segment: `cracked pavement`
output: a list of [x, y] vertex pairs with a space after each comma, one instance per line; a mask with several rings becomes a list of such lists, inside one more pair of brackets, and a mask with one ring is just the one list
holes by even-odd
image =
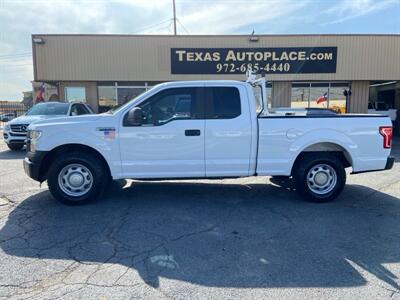
[[[280, 298], [353, 298], [400, 298], [400, 162], [389, 171], [348, 176], [348, 184], [340, 198], [334, 203], [316, 204], [303, 202], [291, 189], [290, 184], [273, 181], [266, 177], [223, 180], [150, 182], [129, 181], [115, 182], [102, 199], [84, 206], [69, 207], [56, 202], [49, 193], [45, 183], [40, 187], [38, 183], [25, 176], [22, 166], [23, 152], [9, 152], [1, 140], [0, 145], [0, 299], [69, 299], [73, 298], [96, 299], [166, 298], [179, 299], [197, 298], [201, 299], [242, 298], [251, 299]], [[392, 152], [400, 158], [400, 140]]]

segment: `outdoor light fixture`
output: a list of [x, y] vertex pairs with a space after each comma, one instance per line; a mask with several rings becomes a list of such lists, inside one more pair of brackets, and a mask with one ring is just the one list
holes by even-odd
[[45, 42], [43, 38], [33, 38], [33, 42], [36, 44], [44, 44]]

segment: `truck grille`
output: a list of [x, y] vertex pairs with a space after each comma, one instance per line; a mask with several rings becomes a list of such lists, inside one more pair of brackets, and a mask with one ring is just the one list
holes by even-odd
[[27, 127], [30, 125], [28, 124], [18, 124], [14, 125], [9, 126], [11, 127], [11, 131], [16, 132], [22, 133], [26, 133], [27, 131]]

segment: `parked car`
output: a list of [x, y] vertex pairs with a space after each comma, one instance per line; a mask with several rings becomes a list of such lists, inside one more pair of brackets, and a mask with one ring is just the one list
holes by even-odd
[[[395, 158], [389, 157], [392, 137], [391, 121], [387, 116], [325, 113], [304, 110], [292, 111], [269, 111], [266, 94], [265, 80], [250, 77], [248, 82], [232, 81], [201, 81], [173, 82], [160, 84], [119, 108], [100, 115], [90, 115], [77, 118], [61, 118], [36, 122], [29, 126], [28, 151], [24, 161], [24, 169], [28, 176], [40, 182], [47, 180], [50, 191], [54, 198], [68, 204], [84, 203], [99, 196], [110, 179], [194, 179], [257, 176], [292, 176], [297, 190], [305, 199], [318, 202], [330, 201], [337, 197], [344, 188], [346, 177], [345, 168], [351, 167], [353, 173], [391, 169]], [[261, 89], [261, 99], [253, 93], [253, 89]]]
[[7, 122], [11, 120], [15, 117], [14, 113], [2, 113], [4, 114], [0, 114], [0, 121], [3, 122]]
[[25, 114], [6, 123], [3, 134], [4, 141], [11, 150], [21, 150], [25, 143], [28, 125], [40, 120], [57, 118], [58, 117], [84, 115], [89, 114], [93, 114], [93, 110], [87, 105], [82, 103], [48, 102], [44, 102], [35, 105]]

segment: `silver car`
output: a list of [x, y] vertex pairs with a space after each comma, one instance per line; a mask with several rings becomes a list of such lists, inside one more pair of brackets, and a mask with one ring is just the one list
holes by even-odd
[[44, 102], [35, 105], [25, 114], [10, 121], [5, 125], [3, 135], [4, 140], [9, 148], [12, 150], [20, 150], [24, 146], [27, 132], [27, 127], [31, 124], [39, 120], [68, 116], [75, 116], [89, 114], [94, 114], [93, 110], [89, 106], [84, 103], [79, 103], [75, 102], [71, 103], [61, 102]]

